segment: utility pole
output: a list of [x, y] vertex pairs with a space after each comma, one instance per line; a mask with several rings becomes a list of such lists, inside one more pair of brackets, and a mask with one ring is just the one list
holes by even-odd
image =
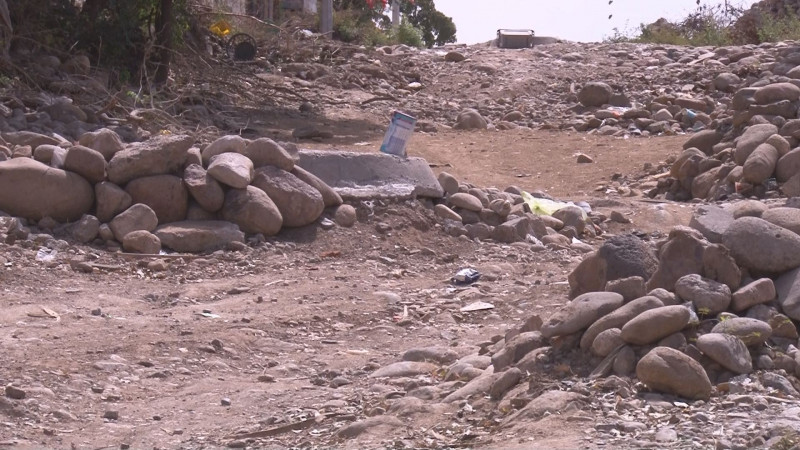
[[330, 38], [333, 30], [333, 0], [322, 0], [322, 3], [320, 13], [320, 19], [321, 33], [326, 37]]
[[400, 24], [400, 0], [392, 0], [391, 8], [392, 12], [392, 26], [397, 28]]

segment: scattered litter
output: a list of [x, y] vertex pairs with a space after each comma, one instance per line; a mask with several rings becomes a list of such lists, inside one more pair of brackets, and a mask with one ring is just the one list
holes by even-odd
[[38, 251], [36, 255], [36, 260], [41, 262], [45, 262], [45, 263], [54, 261], [58, 251], [54, 249], [52, 249], [45, 247], [41, 247]]
[[214, 314], [209, 310], [204, 310], [198, 315], [200, 315], [207, 318], [214, 319], [219, 318], [222, 316], [215, 314]]
[[481, 275], [477, 270], [470, 268], [466, 268], [457, 272], [451, 280], [452, 283], [458, 285], [466, 285], [471, 284], [479, 280]]
[[380, 148], [381, 152], [406, 158], [406, 145], [412, 134], [416, 123], [416, 118], [396, 110], [392, 115], [390, 124], [385, 135], [383, 143]]
[[57, 322], [60, 321], [60, 315], [53, 310], [44, 306], [40, 306], [41, 311], [33, 311], [26, 314], [30, 317], [49, 317], [57, 320]]
[[485, 302], [479, 301], [463, 307], [459, 310], [462, 312], [472, 312], [486, 310], [494, 309], [495, 307], [493, 304]]
[[228, 293], [226, 294], [232, 295], [236, 295], [248, 292], [252, 289], [251, 288], [246, 286], [239, 286], [237, 287], [232, 288], [226, 292]]

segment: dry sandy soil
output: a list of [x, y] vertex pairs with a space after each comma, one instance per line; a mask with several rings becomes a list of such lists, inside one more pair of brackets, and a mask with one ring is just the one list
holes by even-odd
[[[245, 251], [196, 256], [169, 255], [159, 260], [111, 254], [99, 249], [62, 244], [52, 261], [39, 261], [36, 249], [0, 243], [4, 308], [0, 312], [0, 384], [13, 383], [27, 392], [20, 402], [0, 399], [0, 448], [212, 448], [229, 445], [254, 448], [315, 447], [406, 447], [573, 448], [587, 445], [583, 430], [592, 425], [556, 415], [531, 424], [512, 434], [497, 429], [495, 418], [449, 411], [417, 420], [401, 433], [371, 435], [355, 441], [341, 441], [335, 434], [340, 427], [387, 410], [391, 401], [413, 385], [380, 385], [368, 375], [377, 368], [395, 361], [411, 347], [446, 346], [465, 354], [534, 313], [544, 316], [566, 300], [566, 277], [582, 255], [565, 251], [529, 252], [525, 246], [480, 243], [449, 237], [438, 228], [426, 203], [374, 204], [358, 203], [359, 221], [353, 229], [311, 227], [287, 232]], [[508, 131], [418, 133], [410, 143], [409, 154], [426, 158], [436, 171], [445, 170], [476, 186], [518, 186], [621, 211], [634, 221], [629, 225], [613, 224], [608, 232], [657, 232], [687, 220], [687, 205], [660, 204], [608, 192], [614, 173], [637, 178], [645, 162], [657, 164], [680, 147], [683, 137], [624, 139], [525, 129]], [[350, 140], [307, 146], [375, 152], [382, 135], [368, 132]], [[454, 288], [448, 279], [462, 267], [474, 267], [485, 275], [479, 283], [467, 288]], [[493, 311], [462, 313], [460, 307], [479, 300], [494, 303]], [[574, 153], [590, 154], [595, 164], [576, 164]], [[78, 260], [94, 266], [92, 274], [71, 269]], [[568, 368], [544, 384], [573, 376]], [[376, 223], [389, 224], [391, 231], [377, 232]]]

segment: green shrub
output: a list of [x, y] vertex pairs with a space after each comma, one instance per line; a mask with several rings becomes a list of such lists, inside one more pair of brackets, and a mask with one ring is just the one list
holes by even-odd
[[421, 48], [425, 46], [423, 39], [422, 32], [419, 28], [414, 27], [410, 22], [404, 20], [399, 26], [392, 30], [391, 35], [391, 39], [394, 43], [407, 45], [412, 47]]
[[786, 40], [796, 40], [800, 39], [800, 18], [794, 14], [788, 14], [783, 17], [777, 17], [766, 15], [762, 15], [760, 24], [757, 28], [758, 38], [760, 42], [770, 42]]

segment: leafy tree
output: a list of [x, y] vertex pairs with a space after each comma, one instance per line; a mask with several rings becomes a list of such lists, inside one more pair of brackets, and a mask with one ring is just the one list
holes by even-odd
[[[421, 31], [424, 44], [428, 47], [454, 42], [456, 38], [456, 28], [451, 18], [437, 10], [433, 0], [401, 0], [401, 11], [411, 25]], [[334, 0], [334, 7], [335, 11], [359, 11], [359, 21], [362, 25], [368, 22], [375, 22], [385, 29], [389, 27], [391, 21], [388, 15], [391, 0]]]
[[405, 2], [401, 4], [401, 10], [407, 17], [410, 23], [421, 30], [423, 39], [427, 47], [431, 47], [456, 42], [456, 27], [452, 19], [436, 9], [435, 5], [433, 0], [416, 0], [413, 2]]

